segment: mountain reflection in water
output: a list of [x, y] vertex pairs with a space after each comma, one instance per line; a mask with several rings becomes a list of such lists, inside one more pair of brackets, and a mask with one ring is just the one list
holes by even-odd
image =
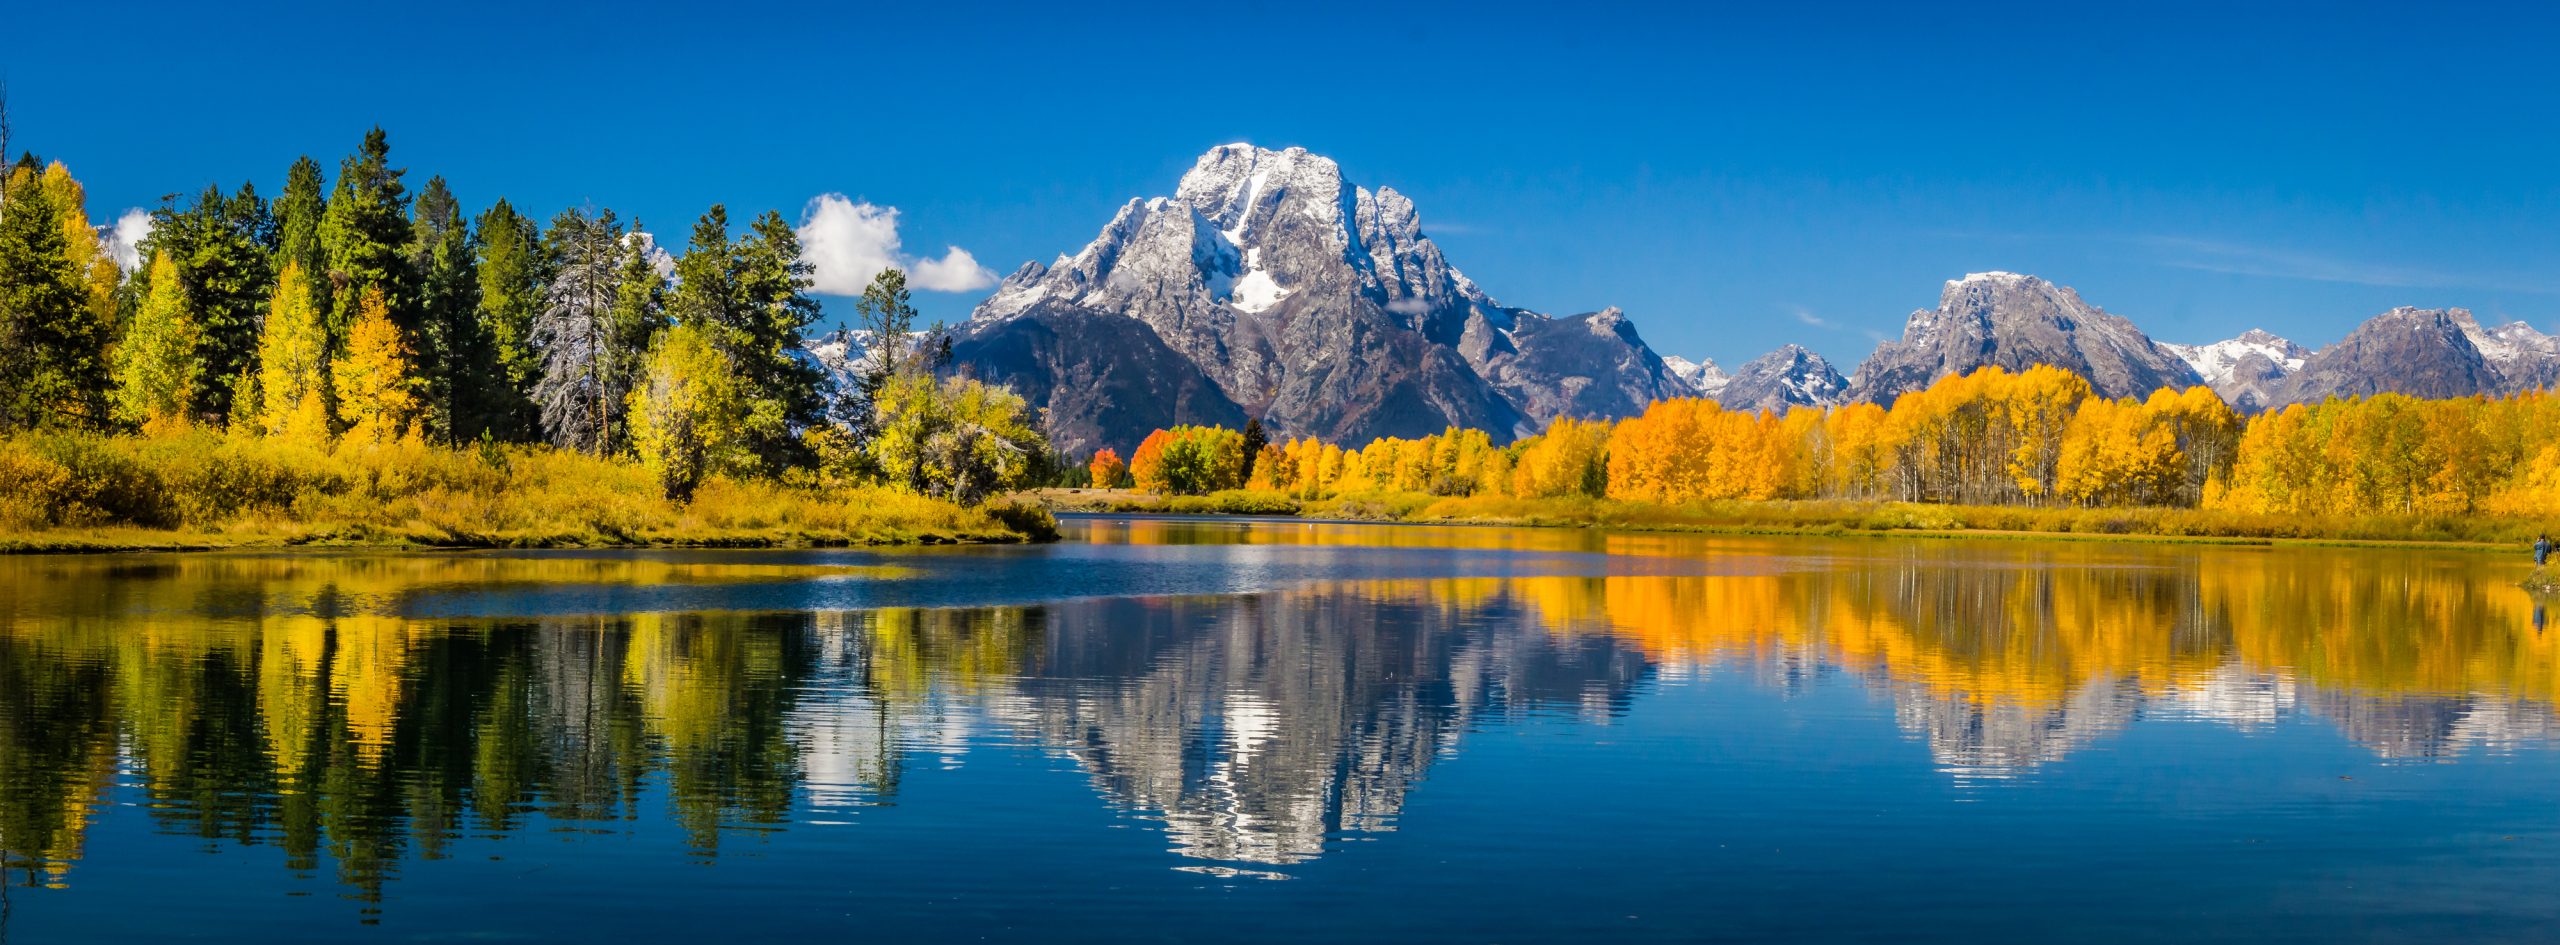
[[[439, 858], [462, 838], [671, 824], [683, 842], [667, 854], [710, 862], [764, 834], [851, 822], [901, 798], [914, 768], [949, 767], [993, 746], [1027, 746], [1079, 772], [1100, 802], [1153, 822], [1175, 866], [1222, 876], [1278, 876], [1357, 836], [1390, 833], [1435, 764], [1465, 751], [1471, 734], [1540, 717], [1596, 728], [1645, 711], [1649, 692], [1726, 675], [1783, 697], [1837, 679], [1875, 693], [1939, 769], [1964, 780], [2025, 775], [2147, 719], [2200, 720], [2250, 731], [2315, 718], [2385, 759], [2447, 759], [2549, 740], [2560, 661], [2531, 600], [2479, 556], [2039, 543], [1858, 542], [1138, 521], [1075, 523], [1070, 546], [980, 554], [307, 555], [28, 559], [0, 562], [0, 837], [12, 884], [78, 885], [88, 837], [103, 819], [147, 817], [159, 833], [277, 849], [285, 871], [326, 876], [377, 909], [408, 862]], [[1290, 573], [1243, 593], [1081, 597], [1094, 570], [1171, 567], [1161, 551], [1253, 545], [1467, 551], [1399, 578], [1369, 561], [1341, 580]], [[990, 569], [1030, 605], [764, 609], [848, 592], [875, 593]], [[655, 611], [631, 590], [671, 588], [755, 606]], [[584, 601], [567, 612], [480, 617], [522, 599]]]

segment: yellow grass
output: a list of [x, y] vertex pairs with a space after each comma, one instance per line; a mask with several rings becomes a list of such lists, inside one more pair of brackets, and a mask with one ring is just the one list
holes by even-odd
[[196, 431], [149, 438], [36, 433], [0, 440], [0, 551], [75, 551], [317, 544], [450, 547], [547, 547], [633, 545], [766, 546], [1011, 541], [1045, 537], [1046, 514], [996, 507], [975, 509], [882, 487], [827, 488], [720, 479], [707, 483], [687, 504], [667, 501], [645, 471], [630, 463], [535, 447], [448, 450], [414, 443], [330, 451], [286, 442]]

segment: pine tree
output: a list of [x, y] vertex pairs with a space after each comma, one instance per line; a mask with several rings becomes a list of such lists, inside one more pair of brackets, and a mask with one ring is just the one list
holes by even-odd
[[[1250, 481], [1264, 448], [1269, 445], [1268, 435], [1258, 418], [1249, 418], [1242, 434], [1242, 452], [1240, 481]], [[1448, 432], [1453, 438], [1458, 431], [1453, 428]]]
[[541, 372], [541, 360], [531, 341], [535, 314], [539, 310], [548, 269], [537, 226], [503, 199], [477, 218], [478, 332], [487, 339], [495, 372], [482, 377], [477, 425], [503, 441], [528, 441], [536, 435], [538, 419], [531, 402], [534, 381]]
[[867, 441], [873, 431], [868, 428], [871, 408], [889, 382], [914, 366], [909, 362], [910, 337], [915, 316], [903, 271], [892, 267], [877, 273], [855, 303], [856, 322], [867, 341], [866, 359], [855, 378], [853, 390], [838, 392], [846, 402], [839, 412], [858, 420], [853, 433], [856, 439]]
[[[166, 205], [154, 213], [155, 225], [143, 248], [146, 256], [168, 253], [199, 326], [197, 355], [200, 365], [189, 412], [216, 422], [228, 417], [239, 398], [236, 382], [255, 368], [261, 314], [272, 296], [275, 225], [266, 203], [245, 183], [236, 194], [227, 196], [217, 187], [210, 187], [182, 212]], [[244, 405], [252, 415], [258, 408], [253, 399]]]
[[821, 317], [821, 306], [810, 294], [813, 267], [803, 260], [798, 235], [779, 213], [768, 211], [750, 225], [750, 235], [738, 245], [745, 346], [736, 354], [756, 399], [781, 418], [780, 428], [758, 428], [754, 448], [770, 471], [804, 465], [810, 460], [797, 432], [823, 422], [828, 378], [824, 371], [802, 355], [803, 334]]
[[115, 414], [125, 423], [141, 425], [186, 417], [193, 410], [203, 365], [198, 355], [203, 333], [201, 320], [188, 296], [177, 265], [169, 250], [155, 252], [146, 276], [147, 291], [116, 354]]
[[561, 448], [601, 454], [609, 438], [612, 412], [608, 405], [612, 337], [611, 322], [625, 256], [621, 226], [609, 210], [595, 215], [576, 208], [558, 215], [545, 239], [546, 252], [558, 264], [534, 326], [533, 339], [544, 366], [534, 396], [548, 441]]
[[373, 445], [388, 444], [417, 433], [416, 420], [420, 405], [406, 333], [390, 317], [383, 293], [378, 287], [365, 289], [358, 299], [357, 318], [350, 328], [342, 353], [332, 362], [330, 376], [337, 399], [337, 414], [346, 442]]
[[319, 236], [331, 289], [328, 323], [333, 344], [342, 341], [364, 290], [379, 288], [392, 317], [407, 330], [416, 327], [414, 282], [405, 253], [412, 240], [406, 191], [401, 179], [405, 170], [389, 167], [387, 134], [377, 126], [368, 132], [358, 152], [342, 161], [340, 174], [322, 216]]
[[317, 444], [328, 440], [332, 383], [325, 318], [313, 304], [309, 278], [297, 263], [288, 262], [279, 278], [261, 336], [258, 385], [263, 400], [259, 427], [270, 435]]
[[736, 286], [736, 265], [724, 206], [715, 204], [695, 223], [686, 251], [676, 259], [674, 274], [676, 286], [667, 303], [668, 314], [675, 323], [702, 326], [705, 332], [724, 331], [738, 319], [734, 313], [739, 296]]
[[311, 300], [317, 310], [326, 311], [330, 305], [327, 261], [321, 241], [321, 231], [327, 205], [326, 188], [321, 164], [306, 155], [297, 159], [288, 172], [285, 188], [273, 207], [275, 233], [270, 271], [280, 273], [289, 264], [298, 264], [308, 276], [308, 290], [313, 293]]
[[624, 237], [624, 257], [617, 283], [617, 292], [607, 325], [609, 342], [606, 365], [607, 401], [615, 421], [604, 446], [608, 451], [620, 451], [628, 441], [625, 403], [642, 374], [644, 361], [658, 334], [667, 328], [665, 278], [658, 270], [647, 237], [636, 227]]
[[431, 178], [416, 202], [410, 265], [418, 277], [419, 317], [413, 338], [426, 431], [436, 439], [451, 445], [477, 436], [479, 427], [464, 405], [468, 389], [491, 375], [482, 372], [491, 364], [476, 312], [479, 293], [471, 237], [460, 206], [441, 177]]
[[97, 427], [109, 420], [105, 325], [98, 319], [87, 288], [71, 258], [55, 196], [40, 184], [36, 171], [22, 162], [7, 184], [8, 201], [0, 206], [0, 430], [46, 427]]

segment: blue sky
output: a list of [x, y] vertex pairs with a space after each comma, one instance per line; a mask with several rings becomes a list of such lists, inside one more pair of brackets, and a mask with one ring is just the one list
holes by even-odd
[[[1226, 141], [1303, 146], [1339, 159], [1356, 182], [1406, 191], [1454, 262], [1504, 302], [1560, 313], [1622, 306], [1658, 350], [1733, 363], [1792, 340], [1851, 365], [1962, 272], [1998, 269], [2044, 274], [2170, 341], [2211, 341], [2257, 325], [2317, 345], [2393, 304], [2451, 305], [2560, 330], [2560, 71], [2548, 67], [2560, 21], [2532, 7], [2221, 4], [2080, 10], [2061, 4], [1720, 5], [1287, 3], [791, 6], [736, 0], [715, 5], [367, 4], [229, 9], [210, 4], [29, 4], [0, 50], [19, 145], [65, 161], [90, 187], [93, 217], [246, 178], [272, 194], [293, 157], [309, 152], [330, 168], [379, 122], [415, 183], [441, 173], [474, 208], [502, 195], [541, 214], [586, 201], [637, 216], [674, 242], [708, 203], [792, 215], [826, 192], [892, 207], [908, 254], [938, 258], [957, 245], [998, 273], [1081, 246], [1127, 197], [1164, 194], [1199, 152]], [[922, 294], [927, 314], [959, 319], [982, 292]]]

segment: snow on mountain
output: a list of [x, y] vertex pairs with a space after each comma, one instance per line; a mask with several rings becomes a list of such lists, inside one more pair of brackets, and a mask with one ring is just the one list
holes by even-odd
[[[1027, 263], [1002, 282], [963, 329], [963, 349], [991, 356], [1041, 350], [1043, 363], [1108, 371], [1112, 353], [1071, 351], [1073, 337], [1019, 344], [997, 342], [1006, 333], [1055, 333], [1071, 311], [1142, 321], [1176, 356], [1192, 363], [1232, 402], [1282, 435], [1313, 435], [1354, 445], [1381, 436], [1419, 436], [1452, 425], [1487, 429], [1501, 439], [1537, 428], [1554, 415], [1619, 416], [1686, 389], [1615, 310], [1562, 319], [1502, 306], [1451, 264], [1423, 230], [1412, 201], [1392, 189], [1359, 187], [1346, 180], [1337, 162], [1297, 147], [1278, 151], [1236, 143], [1208, 150], [1178, 182], [1172, 197], [1130, 200], [1082, 250], [1049, 264]], [[1106, 429], [1093, 434], [1114, 444], [1149, 431]], [[1052, 390], [1070, 379], [1042, 378], [1031, 386]], [[1017, 374], [1032, 365], [978, 365]]]
[[1789, 344], [1751, 361], [1738, 368], [1716, 398], [1727, 409], [1783, 411], [1796, 406], [1828, 407], [1845, 401], [1849, 384], [1825, 358], [1801, 346]]
[[1711, 358], [1700, 362], [1693, 362], [1677, 356], [1664, 356], [1662, 360], [1667, 370], [1698, 396], [1713, 399], [1728, 385], [1731, 379]]
[[2234, 338], [2205, 345], [2187, 345], [2161, 342], [2160, 347], [2185, 361], [2209, 384], [2228, 377], [2236, 364], [2252, 355], [2261, 357], [2286, 371], [2298, 370], [2309, 355], [2308, 350], [2286, 339], [2258, 329], [2252, 329]]
[[2281, 381], [2303, 367], [2312, 352], [2288, 340], [2256, 328], [2232, 339], [2201, 345], [2160, 343], [2159, 347], [2187, 363], [2207, 385], [2238, 409], [2249, 413], [2270, 406]]

